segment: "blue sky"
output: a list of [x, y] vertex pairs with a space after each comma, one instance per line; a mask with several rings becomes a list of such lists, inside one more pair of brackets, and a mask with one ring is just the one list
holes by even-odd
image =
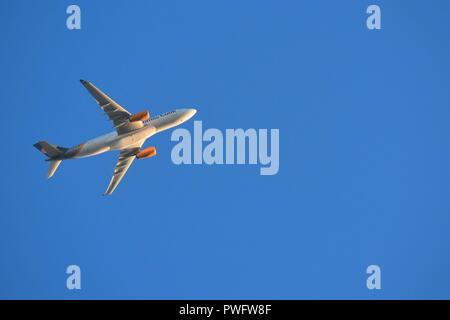
[[[4, 111], [0, 130], [3, 136], [0, 229], [0, 298], [22, 299], [450, 299], [450, 151], [448, 147], [450, 110], [449, 1], [185, 1], [76, 1], [2, 1], [0, 5], [2, 69], [0, 102]], [[147, 109], [154, 115], [176, 108], [194, 106], [199, 110], [194, 119], [203, 121], [204, 128], [280, 128], [280, 172], [273, 176], [260, 176], [258, 165], [174, 165], [169, 156], [175, 143], [170, 141], [170, 131], [153, 136], [145, 145], [157, 147], [157, 157], [135, 162], [112, 197], [103, 197], [118, 155], [111, 152], [87, 159], [64, 161], [53, 178], [46, 181], [47, 162], [31, 145], [41, 140], [68, 147], [111, 131], [111, 125], [78, 80], [89, 80], [131, 112]], [[366, 28], [366, 7], [377, 3], [382, 9], [382, 30], [371, 31]], [[66, 287], [66, 267], [72, 264], [81, 266], [83, 289], [70, 291]], [[382, 269], [382, 290], [367, 290], [365, 269], [374, 263]], [[66, 29], [66, 7], [72, 3], [81, 6], [82, 30]], [[192, 131], [193, 120], [181, 125]]]

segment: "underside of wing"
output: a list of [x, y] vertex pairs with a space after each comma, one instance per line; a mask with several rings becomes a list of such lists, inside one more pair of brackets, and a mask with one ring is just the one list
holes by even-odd
[[97, 102], [101, 108], [113, 123], [113, 127], [116, 129], [119, 134], [131, 131], [143, 127], [143, 123], [141, 121], [131, 122], [129, 120], [132, 115], [125, 109], [104, 93], [93, 85], [93, 84], [84, 80], [79, 80], [83, 85], [89, 92]]
[[136, 154], [139, 150], [143, 143], [139, 143], [141, 144], [125, 149], [121, 150], [113, 175], [111, 179], [108, 187], [104, 195], [110, 195], [116, 188], [121, 181], [124, 176], [136, 157]]

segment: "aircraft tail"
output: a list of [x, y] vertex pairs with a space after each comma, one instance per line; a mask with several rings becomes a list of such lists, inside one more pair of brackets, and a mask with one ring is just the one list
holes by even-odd
[[41, 141], [33, 145], [38, 150], [51, 158], [57, 157], [63, 154], [67, 149], [67, 148], [60, 147], [55, 145], [53, 145], [45, 141]]
[[[49, 157], [47, 160], [50, 162], [48, 171], [47, 176], [47, 178], [51, 178], [54, 174], [59, 166], [62, 160], [58, 160], [57, 157], [62, 156], [60, 155], [64, 154], [67, 149], [67, 148], [60, 147], [55, 145], [53, 145], [45, 141], [41, 141], [33, 145], [37, 149], [41, 152]], [[57, 158], [55, 159], [52, 158]]]
[[51, 160], [50, 163], [48, 171], [47, 176], [48, 179], [52, 177], [56, 171], [60, 164], [62, 160]]

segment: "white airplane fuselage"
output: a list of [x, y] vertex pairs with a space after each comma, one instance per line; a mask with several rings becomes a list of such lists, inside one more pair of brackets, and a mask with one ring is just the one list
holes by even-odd
[[144, 123], [142, 127], [137, 129], [120, 135], [115, 131], [93, 139], [69, 149], [65, 154], [63, 159], [73, 159], [89, 157], [109, 151], [116, 150], [121, 150], [140, 143], [142, 144], [148, 138], [157, 133], [171, 128], [189, 120], [197, 111], [194, 109], [177, 109], [141, 122]]

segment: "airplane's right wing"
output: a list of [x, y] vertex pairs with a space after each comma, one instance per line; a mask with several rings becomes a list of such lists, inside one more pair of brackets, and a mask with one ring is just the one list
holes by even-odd
[[121, 181], [124, 176], [136, 157], [136, 154], [139, 150], [143, 143], [141, 143], [129, 148], [121, 150], [114, 172], [107, 189], [104, 195], [110, 195], [115, 189]]
[[101, 108], [112, 122], [113, 122], [114, 126], [119, 134], [128, 132], [143, 127], [143, 123], [141, 121], [131, 122], [129, 120], [132, 114], [129, 112], [104, 93], [93, 85], [93, 84], [84, 80], [79, 80], [85, 87], [97, 102]]

